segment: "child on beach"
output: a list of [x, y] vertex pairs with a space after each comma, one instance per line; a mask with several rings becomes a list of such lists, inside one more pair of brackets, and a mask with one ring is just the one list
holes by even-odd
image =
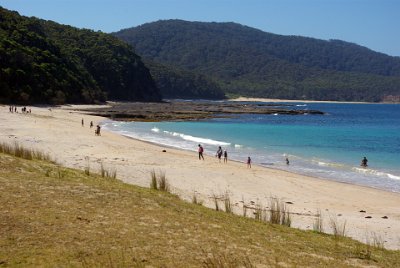
[[247, 159], [247, 167], [250, 168], [251, 168], [251, 160], [250, 155]]
[[226, 150], [224, 150], [224, 163], [227, 163], [228, 159], [228, 155]]

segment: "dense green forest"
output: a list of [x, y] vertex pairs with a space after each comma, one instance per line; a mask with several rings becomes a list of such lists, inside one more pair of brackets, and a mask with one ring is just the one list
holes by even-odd
[[233, 23], [214, 23], [192, 22], [177, 20], [167, 20], [145, 24], [140, 26], [119, 31], [114, 35], [134, 46], [136, 51], [145, 59], [200, 74], [218, 83], [221, 88], [227, 93], [246, 96], [297, 99], [333, 100], [354, 101], [380, 101], [388, 99], [392, 96], [400, 96], [400, 58], [386, 55], [355, 44], [337, 40], [331, 40], [327, 41], [297, 36], [285, 36], [268, 33], [252, 28]]
[[184, 70], [175, 67], [163, 65], [150, 60], [146, 60], [145, 63], [149, 68], [153, 78], [154, 79], [164, 98], [201, 99], [224, 99], [225, 95], [221, 87], [209, 78], [203, 75], [197, 73]]
[[104, 101], [108, 99], [121, 100], [160, 101], [161, 96], [149, 71], [130, 45], [110, 35], [99, 32], [62, 25], [49, 21], [21, 16], [16, 12], [12, 12], [0, 7], [0, 102], [7, 103], [51, 103], [55, 104], [66, 103], [94, 103]]

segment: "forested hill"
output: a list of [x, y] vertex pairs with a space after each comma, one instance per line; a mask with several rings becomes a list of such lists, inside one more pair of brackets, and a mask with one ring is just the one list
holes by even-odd
[[55, 103], [89, 103], [100, 102], [108, 99], [119, 100], [160, 101], [161, 96], [148, 70], [130, 45], [108, 34], [62, 25], [49, 21], [21, 16], [16, 12], [12, 12], [0, 7], [0, 102], [7, 103]]
[[146, 24], [136, 27], [122, 30], [113, 34], [134, 46], [136, 52], [146, 59], [200, 73], [206, 75], [219, 82], [225, 92], [248, 96], [299, 99], [361, 101], [380, 101], [400, 97], [400, 58], [386, 55], [355, 44], [337, 40], [327, 41], [297, 36], [285, 36], [268, 33], [249, 27], [233, 23], [214, 23], [192, 22], [177, 20], [165, 20]]

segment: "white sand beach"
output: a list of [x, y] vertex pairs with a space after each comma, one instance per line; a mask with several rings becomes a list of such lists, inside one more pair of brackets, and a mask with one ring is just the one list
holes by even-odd
[[[191, 152], [162, 147], [122, 136], [102, 130], [101, 136], [94, 136], [94, 128], [88, 128], [91, 120], [95, 126], [105, 118], [78, 113], [72, 109], [76, 106], [66, 106], [58, 108], [28, 107], [32, 110], [31, 114], [15, 113], [10, 113], [7, 106], [0, 107], [0, 142], [17, 142], [29, 148], [35, 148], [47, 153], [60, 164], [69, 167], [83, 169], [90, 163], [90, 170], [99, 170], [101, 162], [108, 169], [116, 169], [117, 178], [129, 183], [149, 188], [151, 171], [164, 172], [172, 187], [172, 191], [190, 202], [194, 192], [198, 193], [198, 198], [204, 200], [206, 206], [213, 207], [212, 195], [221, 196], [228, 191], [237, 213], [242, 214], [242, 200], [246, 205], [259, 204], [265, 207], [272, 196], [291, 203], [287, 205], [293, 214], [292, 226], [303, 229], [312, 230], [316, 212], [321, 210], [326, 232], [330, 232], [329, 221], [334, 218], [341, 224], [346, 223], [346, 235], [363, 242], [372, 241], [374, 236], [380, 241], [384, 241], [384, 247], [391, 249], [400, 249], [400, 194], [383, 191], [370, 188], [324, 180], [254, 165], [249, 169], [242, 163], [230, 161], [226, 164], [219, 163], [213, 152], [209, 155], [205, 154], [205, 161], [198, 161], [196, 148]], [[83, 118], [85, 123], [82, 128], [81, 124]]]

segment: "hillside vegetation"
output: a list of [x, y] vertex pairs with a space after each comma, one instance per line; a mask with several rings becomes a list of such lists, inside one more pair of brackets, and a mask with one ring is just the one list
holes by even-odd
[[[172, 194], [125, 184], [111, 177], [93, 174], [89, 169], [82, 171], [64, 168], [60, 166], [37, 158], [44, 159], [49, 158], [37, 152], [28, 160], [2, 153], [4, 146], [0, 150], [0, 183], [2, 211], [0, 215], [0, 266], [45, 267], [67, 266], [72, 267], [233, 267], [255, 267], [261, 265], [272, 267], [352, 267], [357, 266], [380, 267], [400, 267], [400, 251], [391, 251], [363, 244], [348, 238], [294, 229], [206, 208], [197, 204], [185, 203]], [[18, 155], [25, 150], [20, 148]]]
[[146, 60], [145, 63], [148, 67], [156, 84], [164, 98], [196, 99], [225, 99], [225, 94], [222, 89], [217, 83], [206, 76], [201, 74], [181, 69], [176, 67], [160, 64], [150, 60]]
[[297, 36], [285, 36], [268, 33], [252, 28], [233, 23], [216, 23], [190, 22], [178, 20], [165, 20], [146, 24], [114, 33], [114, 35], [134, 46], [136, 51], [147, 60], [151, 60], [160, 63], [199, 73], [217, 81], [226, 93], [257, 97], [298, 99], [361, 101], [381, 101], [392, 96], [400, 96], [400, 58], [378, 53], [364, 47], [338, 40], [327, 41]]
[[144, 65], [139, 56], [135, 54], [131, 46], [110, 35], [85, 29], [79, 29], [49, 21], [21, 16], [16, 12], [12, 12], [0, 7], [0, 102], [21, 103], [88, 103], [101, 102], [108, 99], [115, 100], [128, 100], [157, 101], [161, 100], [161, 96], [148, 70]]

